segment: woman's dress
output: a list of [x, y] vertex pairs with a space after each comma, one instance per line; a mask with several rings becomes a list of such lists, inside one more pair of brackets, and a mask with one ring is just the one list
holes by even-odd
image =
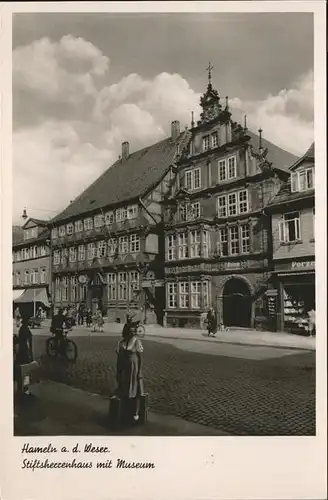
[[123, 339], [118, 343], [116, 351], [118, 355], [117, 362], [117, 369], [118, 395], [122, 398], [135, 398], [144, 394], [144, 393], [141, 358], [143, 351], [143, 347], [141, 341], [134, 336], [127, 341]]

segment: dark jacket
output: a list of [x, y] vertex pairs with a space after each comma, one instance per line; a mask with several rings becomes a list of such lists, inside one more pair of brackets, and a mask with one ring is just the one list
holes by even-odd
[[25, 323], [19, 328], [18, 339], [18, 351], [16, 356], [16, 360], [17, 360], [19, 364], [26, 364], [30, 363], [33, 359], [32, 342], [32, 334], [29, 328]]

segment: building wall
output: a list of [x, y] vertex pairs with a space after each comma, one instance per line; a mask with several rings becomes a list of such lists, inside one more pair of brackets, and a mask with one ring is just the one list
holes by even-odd
[[[48, 285], [50, 281], [50, 255], [45, 257], [16, 262], [13, 263], [13, 286], [19, 288], [25, 288], [32, 285], [30, 282], [27, 286], [24, 282], [24, 275], [25, 271], [32, 271], [37, 268], [38, 272], [38, 279], [36, 284], [41, 284], [40, 279], [40, 269], [46, 269], [46, 273], [44, 285]], [[15, 280], [16, 272], [20, 272], [21, 281], [20, 285], [16, 284]]]

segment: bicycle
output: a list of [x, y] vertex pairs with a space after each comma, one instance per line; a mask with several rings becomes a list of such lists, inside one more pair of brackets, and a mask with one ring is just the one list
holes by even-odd
[[53, 358], [59, 356], [64, 357], [67, 361], [71, 362], [75, 362], [77, 358], [78, 353], [76, 343], [72, 340], [67, 338], [68, 333], [71, 329], [69, 330], [63, 330], [63, 335], [61, 339], [56, 338], [55, 333], [52, 333], [52, 336], [46, 340], [46, 351], [48, 356]]

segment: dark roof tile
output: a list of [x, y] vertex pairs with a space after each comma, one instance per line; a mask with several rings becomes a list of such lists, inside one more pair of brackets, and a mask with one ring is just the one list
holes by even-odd
[[[272, 163], [273, 168], [281, 170], [285, 172], [289, 172], [289, 167], [297, 160], [297, 156], [277, 146], [266, 139], [262, 138], [262, 142], [263, 148], [268, 148], [268, 153], [267, 157], [268, 161]], [[250, 144], [252, 144], [254, 149], [258, 151], [259, 143], [259, 136], [256, 134], [248, 130], [247, 135], [251, 137]]]

